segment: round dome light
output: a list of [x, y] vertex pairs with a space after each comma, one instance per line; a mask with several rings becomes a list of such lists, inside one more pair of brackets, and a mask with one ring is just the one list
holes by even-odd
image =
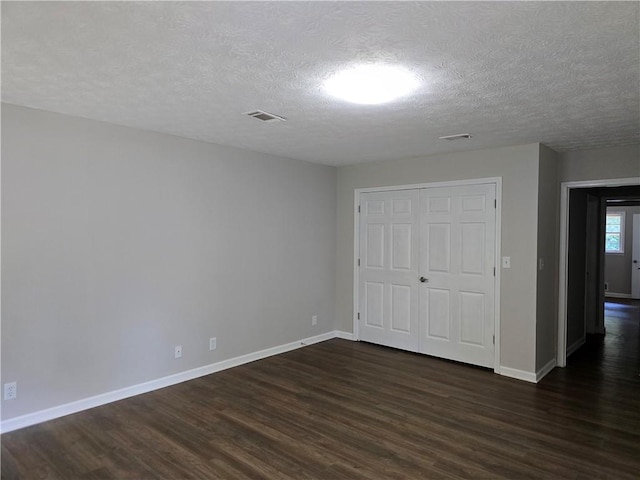
[[409, 71], [405, 68], [385, 65], [361, 65], [335, 74], [324, 83], [324, 89], [331, 95], [352, 103], [370, 105], [386, 103], [407, 95], [416, 89], [419, 84], [418, 79]]

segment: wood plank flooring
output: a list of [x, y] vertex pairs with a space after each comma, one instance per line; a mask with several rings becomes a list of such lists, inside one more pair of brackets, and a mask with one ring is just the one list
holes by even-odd
[[592, 341], [573, 355], [566, 369], [555, 369], [538, 386], [506, 378], [481, 369], [373, 345], [336, 339], [157, 391], [21, 430], [2, 435], [2, 479], [337, 479], [548, 479], [640, 479], [640, 328], [640, 309], [636, 302], [607, 309], [607, 335], [603, 341]]

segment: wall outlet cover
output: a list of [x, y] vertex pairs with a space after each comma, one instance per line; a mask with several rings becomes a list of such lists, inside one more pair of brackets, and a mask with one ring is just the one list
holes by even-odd
[[12, 382], [4, 384], [4, 400], [12, 400], [17, 398], [17, 382]]

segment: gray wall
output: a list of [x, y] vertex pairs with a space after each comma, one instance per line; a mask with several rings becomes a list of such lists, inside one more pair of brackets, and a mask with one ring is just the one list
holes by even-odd
[[428, 157], [355, 165], [338, 168], [338, 219], [337, 232], [338, 238], [336, 290], [336, 320], [338, 329], [351, 332], [353, 328], [354, 209], [354, 190], [358, 188], [401, 185], [491, 177], [503, 177], [502, 246], [502, 256], [511, 256], [511, 269], [502, 270], [501, 297], [501, 365], [533, 373], [536, 365], [536, 310], [537, 248], [538, 168], [539, 144], [529, 145], [438, 155]]
[[[558, 178], [559, 182], [569, 182], [608, 179], [628, 178], [640, 176], [640, 144], [626, 146], [563, 152], [559, 154]], [[586, 189], [572, 189], [571, 194], [568, 257], [567, 323], [567, 346], [570, 346], [581, 337], [584, 331], [585, 271], [586, 201]], [[574, 239], [570, 238], [572, 229], [574, 233]]]
[[640, 145], [630, 145], [619, 147], [564, 152], [560, 153], [559, 176], [559, 182], [637, 177], [640, 176]]
[[608, 292], [629, 295], [631, 294], [632, 249], [633, 231], [633, 214], [640, 214], [640, 206], [629, 206], [625, 207], [608, 207], [607, 211], [625, 211], [625, 233], [624, 254], [605, 254], [605, 276], [604, 280], [608, 285]]
[[[2, 403], [3, 420], [333, 330], [336, 233], [336, 169], [10, 105], [2, 105], [2, 380], [18, 382], [18, 399]], [[183, 347], [183, 359], [173, 359], [173, 348], [180, 343]], [[218, 350], [208, 351], [208, 338], [217, 336]], [[318, 326], [310, 326], [312, 314], [319, 315]]]
[[559, 187], [557, 176], [558, 166], [558, 153], [540, 144], [538, 186], [538, 228], [537, 235], [538, 261], [542, 260], [543, 265], [538, 264], [536, 308], [536, 371], [555, 358], [557, 327], [558, 259]]

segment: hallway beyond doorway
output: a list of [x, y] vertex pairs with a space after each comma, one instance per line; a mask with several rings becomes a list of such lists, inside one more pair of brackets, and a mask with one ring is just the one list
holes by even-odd
[[609, 299], [605, 304], [605, 335], [587, 335], [587, 342], [569, 358], [567, 364], [566, 374], [583, 376], [586, 381], [594, 382], [594, 388], [609, 387], [614, 383], [621, 382], [631, 382], [637, 386], [640, 372], [640, 301], [628, 299]]

